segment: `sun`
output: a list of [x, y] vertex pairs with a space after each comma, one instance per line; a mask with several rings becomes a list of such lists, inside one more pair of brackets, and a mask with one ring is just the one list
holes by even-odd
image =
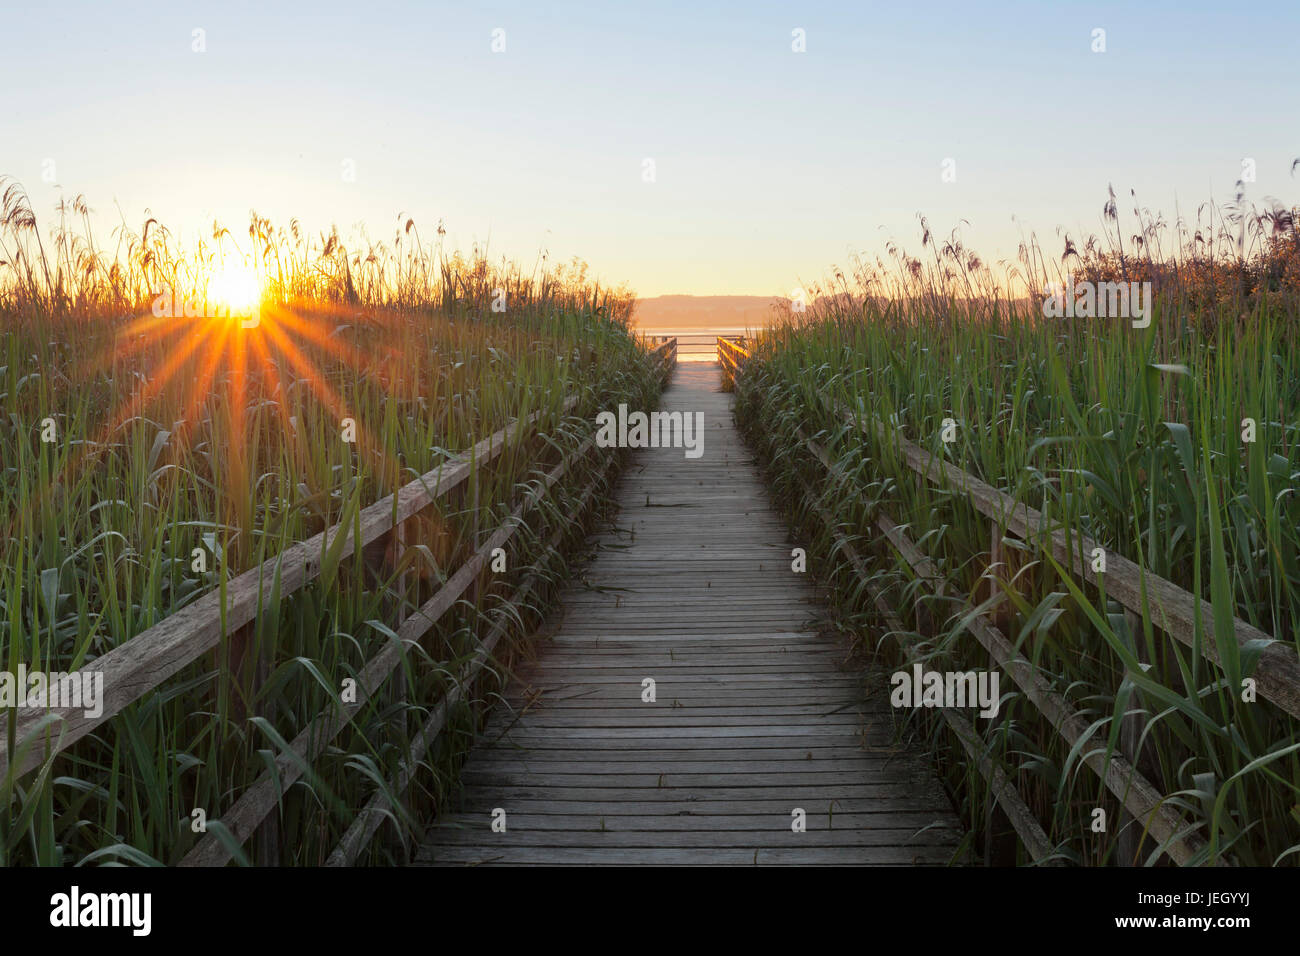
[[215, 270], [209, 282], [207, 291], [209, 303], [228, 310], [233, 314], [246, 314], [259, 304], [262, 296], [262, 285], [255, 271], [236, 259], [224, 263]]

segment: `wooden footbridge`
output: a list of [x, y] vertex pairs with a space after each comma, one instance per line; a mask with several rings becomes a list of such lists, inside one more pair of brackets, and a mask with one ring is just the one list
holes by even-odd
[[922, 755], [896, 747], [885, 676], [846, 662], [843, 644], [826, 633], [815, 589], [792, 566], [792, 543], [734, 426], [718, 363], [681, 364], [663, 395], [662, 410], [704, 414], [703, 455], [688, 460], [680, 447], [637, 450], [619, 487], [614, 525], [594, 541], [596, 555], [567, 593], [555, 625], [535, 643], [536, 659], [519, 669], [505, 706], [497, 706], [463, 769], [460, 806], [433, 825], [417, 862], [429, 864], [941, 864], [952, 860], [962, 833], [932, 770]]
[[[899, 864], [963, 862], [964, 835], [925, 757], [897, 744], [885, 675], [847, 660], [805, 575], [792, 569], [793, 546], [735, 429], [723, 380], [743, 376], [745, 348], [718, 337], [715, 362], [678, 363], [676, 338], [653, 347], [652, 358], [666, 385], [662, 411], [703, 415], [703, 454], [666, 446], [635, 451], [615, 495], [619, 509], [542, 633], [467, 754], [455, 800], [430, 824], [415, 859], [423, 864]], [[92, 713], [73, 704], [18, 710], [0, 738], [0, 780], [50, 773], [57, 755], [199, 664], [231, 681], [242, 664], [255, 692], [276, 661], [256, 658], [250, 638], [263, 614], [313, 582], [336, 575], [343, 561], [361, 561], [388, 600], [395, 628], [365, 649], [353, 696], [340, 695], [279, 739], [271, 765], [208, 819], [222, 822], [178, 849], [181, 865], [223, 865], [246, 854], [258, 863], [302, 858], [279, 840], [277, 807], [342, 734], [380, 700], [405, 699], [404, 665], [438, 622], [482, 584], [490, 563], [562, 480], [585, 487], [566, 503], [566, 514], [476, 630], [477, 649], [455, 664], [437, 698], [403, 710], [422, 715], [402, 759], [360, 807], [349, 807], [344, 834], [321, 863], [338, 867], [358, 862], [414, 781], [454, 712], [473, 696], [498, 642], [522, 621], [519, 613], [612, 475], [619, 455], [594, 456], [595, 435], [541, 459], [540, 410], [501, 429], [384, 498], [213, 589], [82, 667], [103, 682], [101, 705]], [[1149, 778], [1142, 761], [1143, 711], [1135, 706], [1122, 719], [1119, 750], [1087, 746], [1090, 718], [1028, 660], [994, 621], [1006, 540], [1037, 551], [1095, 586], [1102, 572], [1088, 562], [1097, 542], [1052, 525], [1044, 515], [908, 441], [883, 423], [834, 407], [843, 423], [893, 445], [917, 479], [960, 493], [990, 524], [989, 599], [947, 597], [956, 620], [1123, 807], [1115, 857], [1122, 863], [1224, 860]], [[478, 474], [508, 453], [535, 466], [500, 526], [467, 536], [458, 565], [445, 579], [422, 583], [390, 560], [417, 544], [429, 510], [475, 500]], [[1113, 553], [1104, 572], [1107, 597], [1124, 608], [1126, 640], [1150, 626], [1219, 667], [1223, 634], [1205, 629], [1216, 617], [1211, 603]], [[1033, 863], [1056, 864], [1063, 859], [1010, 778], [990, 759], [971, 720], [949, 707], [937, 712], [987, 786]], [[1261, 698], [1300, 718], [1300, 660], [1292, 649], [1239, 618], [1230, 623], [1239, 652], [1259, 655], [1253, 675]], [[839, 486], [803, 482], [805, 501], [910, 662], [916, 652], [894, 606], [822, 501]], [[904, 526], [877, 510], [872, 529], [938, 598], [944, 578]], [[817, 437], [798, 433], [798, 452], [832, 476], [834, 462]], [[570, 414], [579, 398], [557, 397], [556, 410]], [[254, 715], [271, 727], [275, 709]]]
[[[666, 384], [662, 410], [704, 415], [703, 454], [688, 458], [683, 447], [636, 450], [616, 494], [620, 509], [562, 602], [554, 625], [534, 642], [535, 658], [519, 669], [502, 705], [491, 713], [463, 768], [458, 802], [432, 823], [415, 861], [430, 864], [901, 864], [950, 862], [963, 835], [931, 768], [919, 753], [897, 747], [885, 676], [845, 661], [846, 648], [829, 630], [807, 575], [792, 570], [792, 546], [736, 430], [721, 379], [732, 344], [718, 339], [719, 361], [677, 364], [676, 338], [652, 350]], [[504, 548], [553, 487], [582, 464], [589, 481], [572, 504], [575, 519], [606, 485], [617, 455], [593, 461], [594, 437], [538, 471], [500, 527], [473, 535], [468, 556], [445, 580], [425, 586], [385, 562], [417, 542], [424, 513], [452, 495], [473, 498], [477, 470], [538, 445], [537, 414], [510, 424], [393, 493], [214, 589], [82, 667], [102, 675], [104, 694], [97, 713], [68, 705], [18, 713], [0, 740], [0, 777], [47, 773], [57, 755], [198, 663], [225, 675], [254, 670], [254, 692], [275, 661], [253, 658], [251, 635], [269, 607], [358, 559], [383, 580], [395, 628], [373, 645], [355, 676], [356, 694], [335, 699], [280, 740], [270, 767], [208, 818], [221, 822], [182, 849], [181, 866], [218, 866], [244, 856], [266, 864], [296, 855], [280, 841], [277, 807], [371, 702], [407, 693], [401, 677], [413, 647], [484, 578], [495, 551]], [[431, 752], [455, 707], [472, 698], [476, 681], [572, 529], [562, 523], [477, 637], [478, 649], [452, 673], [442, 697], [421, 703], [422, 719], [396, 772], [359, 808], [324, 864], [344, 867], [360, 860]], [[275, 710], [255, 715], [271, 726]]]

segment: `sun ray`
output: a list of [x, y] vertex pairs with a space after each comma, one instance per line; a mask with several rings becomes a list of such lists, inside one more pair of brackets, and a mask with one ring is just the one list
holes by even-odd
[[303, 378], [307, 380], [308, 386], [338, 420], [348, 416], [343, 402], [321, 375], [318, 368], [305, 356], [295, 342], [281, 329], [275, 320], [263, 323], [267, 333], [275, 342], [280, 352]]

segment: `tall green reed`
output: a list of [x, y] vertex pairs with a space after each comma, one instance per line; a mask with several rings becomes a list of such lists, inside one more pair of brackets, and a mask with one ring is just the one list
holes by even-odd
[[[144, 696], [33, 775], [0, 779], [0, 861], [5, 863], [178, 862], [200, 837], [191, 828], [195, 808], [214, 821], [315, 716], [338, 699], [338, 689], [391, 635], [396, 616], [425, 600], [509, 511], [524, 486], [578, 446], [597, 410], [625, 401], [648, 405], [658, 388], [644, 351], [627, 331], [631, 294], [597, 288], [579, 265], [523, 271], [427, 245], [409, 220], [392, 243], [348, 249], [335, 232], [311, 242], [295, 222], [283, 231], [254, 216], [241, 258], [263, 279], [262, 323], [247, 331], [225, 320], [153, 320], [149, 304], [162, 291], [197, 297], [233, 238], [225, 229], [188, 251], [152, 219], [136, 234], [122, 227], [115, 259], [96, 246], [81, 199], [64, 207], [57, 235], [43, 238], [21, 190], [7, 183], [0, 227], [0, 470], [0, 656], [6, 669], [75, 670], [281, 550], [355, 513], [516, 419], [539, 413], [535, 436], [475, 473], [467, 490], [438, 501], [420, 520], [404, 555], [357, 556], [290, 597], [269, 593], [241, 655], [226, 644]], [[386, 788], [428, 712], [476, 647], [476, 634], [555, 528], [574, 521], [567, 508], [595, 473], [589, 461], [574, 469], [516, 537], [508, 573], [482, 583], [415, 647], [390, 692], [375, 696], [282, 800], [275, 815], [278, 855], [251, 841], [236, 858], [264, 863], [320, 863], [372, 793]], [[394, 805], [395, 834], [410, 839], [454, 787], [454, 769], [482, 707], [509, 672], [509, 648], [494, 665], [482, 693], [455, 708], [413, 791]], [[563, 573], [563, 554], [538, 568], [545, 584], [516, 615], [515, 638], [542, 616]], [[378, 842], [372, 860], [401, 859], [402, 842]], [[355, 427], [355, 441], [343, 441], [345, 418]], [[560, 406], [572, 394], [580, 400], [567, 414]]]
[[[799, 479], [814, 481], [844, 526], [859, 537], [927, 655], [948, 670], [988, 667], [987, 657], [961, 625], [961, 605], [988, 608], [1021, 652], [1092, 724], [1091, 746], [1115, 753], [1125, 717], [1143, 721], [1138, 766], [1209, 843], [1212, 858], [1264, 865], [1293, 862], [1300, 845], [1300, 729], [1291, 717], [1265, 701], [1243, 702], [1241, 680], [1253, 668], [1252, 650], [1239, 655], [1229, 632], [1234, 614], [1294, 649], [1300, 646], [1300, 500], [1300, 360], [1291, 344], [1300, 325], [1300, 257], [1291, 218], [1274, 217], [1252, 254], [1210, 257], [1193, 241], [1165, 259], [1114, 256], [1093, 244], [1081, 255], [1066, 238], [1065, 269], [1106, 281], [1120, 268], [1153, 280], [1156, 295], [1150, 328], [1119, 319], [1045, 319], [1041, 297], [1014, 294], [955, 239], [938, 244], [925, 228], [928, 263], [893, 249], [893, 265], [863, 263], [826, 283], [809, 314], [787, 313], [762, 335], [739, 394], [738, 417], [764, 453], [777, 488], [802, 520]], [[1028, 545], [1004, 536], [1002, 564], [990, 568], [990, 522], [956, 492], [921, 481], [888, 443], [843, 422], [834, 409], [854, 409], [1108, 549], [1212, 602], [1214, 619], [1205, 623], [1226, 661], [1222, 671]], [[1014, 694], [994, 725], [983, 727], [987, 749], [1019, 786], [1065, 857], [1084, 863], [1117, 863], [1119, 808], [1079, 759], [1023, 699]], [[987, 788], [937, 722], [917, 719], [918, 728], [931, 735], [963, 810], [981, 827], [992, 803]], [[938, 600], [871, 528], [881, 511], [902, 523], [942, 571], [947, 597]], [[888, 653], [856, 582], [837, 571], [831, 575], [847, 615], [871, 644]], [[1058, 277], [1039, 248], [1030, 246], [1013, 272], [1033, 290]], [[795, 428], [820, 437], [838, 461], [833, 481], [799, 449]], [[1132, 662], [1140, 662], [1163, 693], [1137, 692]], [[1100, 838], [1089, 827], [1094, 807], [1109, 809], [1109, 835]], [[818, 548], [834, 564], [831, 538], [822, 528], [811, 531]], [[946, 418], [957, 423], [956, 441], [941, 441]], [[1255, 421], [1255, 441], [1242, 441], [1244, 419]], [[1149, 840], [1138, 862], [1156, 862]]]

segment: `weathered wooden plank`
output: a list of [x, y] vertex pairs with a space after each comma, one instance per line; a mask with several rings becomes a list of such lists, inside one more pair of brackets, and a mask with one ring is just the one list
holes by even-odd
[[[792, 788], [802, 786], [825, 787], [891, 782], [897, 779], [896, 768], [887, 766], [851, 771], [805, 771], [714, 773], [678, 772], [663, 771], [646, 773], [623, 772], [618, 768], [601, 768], [598, 772], [562, 773], [533, 768], [525, 772], [531, 786], [540, 788], [553, 787], [581, 787], [624, 788], [640, 791], [647, 789], [676, 789], [700, 787], [775, 787]], [[466, 786], [507, 786], [518, 777], [519, 769], [501, 770], [477, 770], [465, 767], [462, 778]]]
[[[535, 760], [531, 757], [485, 759], [477, 756], [465, 766], [465, 771], [480, 774], [534, 773], [559, 777], [558, 786], [581, 786], [572, 776], [594, 774], [615, 775], [621, 783], [629, 783], [631, 778], [645, 777], [654, 781], [649, 786], [660, 787], [659, 780], [670, 778], [676, 783], [698, 783], [697, 775], [718, 774], [728, 778], [723, 781], [732, 787], [744, 786], [752, 777], [760, 783], [770, 776], [773, 783], [839, 783], [843, 781], [824, 778], [824, 774], [853, 774], [850, 784], [858, 779], [854, 774], [863, 773], [871, 780], [877, 774], [889, 773], [898, 765], [889, 754], [876, 754], [874, 759], [860, 753], [853, 757], [841, 757], [834, 760], [798, 760], [776, 761], [752, 760], [689, 760], [683, 757], [654, 761], [610, 761], [597, 765], [591, 760]], [[487, 781], [464, 777], [466, 786], [476, 786]], [[539, 786], [546, 786], [546, 777], [533, 780]], [[813, 778], [802, 780], [804, 774], [814, 774]], [[681, 776], [690, 774], [690, 781]]]
[[[768, 669], [728, 670], [724, 666], [712, 671], [699, 667], [683, 669], [675, 674], [669, 672], [667, 668], [659, 668], [663, 680], [656, 682], [678, 685], [695, 685], [744, 686], [760, 689], [770, 685], [814, 687], [828, 683], [856, 686], [862, 677], [830, 670], [792, 674], [780, 668]], [[565, 684], [625, 684], [629, 682], [640, 683], [646, 676], [656, 676], [643, 668], [627, 667], [609, 670], [593, 668], [572, 672], [565, 668], [553, 669], [538, 666], [523, 672], [535, 682], [554, 684], [562, 678]]]
[[[476, 755], [465, 767], [465, 771], [483, 774], [522, 772], [564, 776], [559, 785], [578, 785], [579, 781], [569, 779], [570, 775], [613, 774], [622, 777], [648, 776], [654, 781], [653, 786], [660, 786], [658, 780], [666, 775], [679, 784], [684, 782], [681, 775], [726, 775], [728, 785], [739, 785], [746, 781], [730, 779], [737, 775], [778, 778], [783, 783], [795, 782], [790, 775], [862, 773], [869, 776], [893, 770], [898, 762], [889, 754], [867, 755], [863, 753], [834, 759], [773, 761], [769, 760], [690, 759], [695, 754], [688, 750], [680, 756], [659, 760], [609, 760], [597, 766], [592, 760], [537, 760], [530, 755], [517, 757], [498, 755], [490, 759]], [[474, 785], [486, 782], [465, 777], [466, 785]], [[807, 782], [822, 783], [837, 782], [818, 777]], [[546, 780], [538, 778], [533, 782], [542, 786]]]
[[502, 834], [492, 835], [481, 828], [472, 830], [441, 828], [437, 832], [438, 842], [421, 855], [428, 859], [437, 859], [447, 848], [480, 846], [487, 851], [495, 845], [515, 849], [527, 847], [662, 848], [679, 847], [700, 848], [741, 847], [753, 849], [778, 847], [804, 849], [831, 847], [954, 847], [961, 837], [961, 830], [938, 827], [920, 827], [820, 828], [798, 833], [792, 831], [788, 812], [785, 819], [774, 819], [769, 829], [717, 830], [704, 828], [679, 831], [650, 830], [636, 831], [601, 829], [599, 824], [580, 830], [554, 830], [528, 831], [514, 826]]
[[657, 793], [676, 799], [705, 800], [792, 799], [799, 805], [806, 800], [829, 806], [843, 799], [881, 794], [903, 797], [914, 795], [932, 780], [927, 769], [924, 781], [921, 773], [910, 774], [904, 769], [889, 779], [866, 779], [850, 784], [838, 783], [821, 785], [814, 783], [783, 784], [779, 781], [732, 786], [721, 783], [632, 787], [584, 785], [565, 786], [559, 783], [544, 786], [528, 780], [506, 784], [478, 784], [471, 792], [478, 801], [505, 800], [507, 795], [593, 800], [647, 800]]
[[531, 732], [526, 727], [512, 732], [509, 737], [480, 739], [480, 745], [499, 750], [509, 749], [530, 752], [546, 749], [570, 750], [578, 747], [591, 751], [631, 751], [642, 748], [683, 749], [799, 749], [813, 752], [815, 757], [845, 746], [856, 746], [862, 749], [880, 748], [882, 752], [900, 752], [892, 745], [890, 736], [883, 734], [854, 735], [834, 734], [818, 737], [785, 738], [717, 737], [709, 739], [689, 738], [656, 738], [652, 736], [637, 738], [561, 737], [549, 731]]
[[[783, 689], [803, 688], [809, 696], [804, 699], [815, 699], [814, 693], [820, 687], [831, 684], [840, 689], [861, 687], [861, 678], [836, 674], [776, 674], [744, 674], [731, 677], [690, 675], [681, 679], [667, 678], [658, 682], [658, 695], [665, 697], [688, 691], [698, 691], [713, 687], [719, 690], [746, 689], [752, 691], [754, 699], [763, 699]], [[558, 671], [543, 671], [527, 675], [537, 691], [541, 693], [567, 691], [575, 693], [597, 689], [609, 689], [624, 694], [630, 682], [639, 683], [646, 675], [644, 671], [613, 674], [588, 673], [580, 679], [562, 676]]]
[[[619, 740], [626, 739], [652, 739], [667, 740], [679, 738], [686, 739], [757, 738], [787, 741], [787, 745], [808, 738], [821, 738], [831, 740], [843, 740], [852, 735], [852, 730], [829, 725], [821, 726], [793, 725], [781, 727], [773, 725], [730, 727], [715, 726], [697, 727], [672, 727], [662, 726], [641, 728], [627, 727], [576, 728], [564, 727], [529, 728], [530, 733], [544, 732], [558, 739], [574, 740], [591, 739]], [[508, 738], [516, 731], [506, 731], [502, 734]]]
[[520, 714], [503, 713], [494, 716], [483, 732], [490, 737], [518, 727], [520, 721], [526, 721], [528, 729], [533, 732], [599, 731], [606, 730], [612, 732], [662, 730], [666, 736], [709, 729], [731, 736], [737, 736], [752, 732], [778, 736], [789, 732], [832, 732], [830, 728], [848, 728], [856, 732], [879, 717], [844, 708], [816, 713], [741, 713], [731, 712], [707, 714], [693, 713], [690, 708], [667, 706], [652, 713], [630, 708], [612, 708], [601, 710], [531, 708]]
[[[944, 848], [910, 846], [873, 848], [868, 852], [861, 848], [848, 847], [770, 848], [604, 848], [600, 847], [570, 848], [504, 847], [497, 849], [470, 847], [436, 848], [436, 862], [465, 865], [581, 865], [585, 866], [648, 865], [707, 865], [728, 866], [753, 865], [832, 865], [861, 866], [868, 858], [872, 865], [912, 866], [925, 864], [940, 865], [951, 861], [952, 853]], [[422, 857], [420, 862], [435, 862], [431, 857]]]
[[833, 745], [822, 748], [792, 747], [741, 747], [712, 749], [698, 746], [676, 747], [655, 744], [634, 747], [596, 748], [572, 745], [549, 748], [537, 747], [517, 749], [506, 746], [480, 747], [469, 757], [469, 762], [490, 764], [510, 762], [543, 763], [555, 762], [582, 763], [594, 762], [611, 766], [628, 763], [711, 761], [716, 767], [735, 761], [748, 761], [765, 763], [838, 761], [920, 759], [883, 747], [878, 750], [864, 749], [858, 744]]
[[[660, 655], [643, 662], [634, 670], [627, 663], [619, 661], [604, 662], [571, 660], [548, 666], [545, 660], [527, 670], [530, 675], [552, 674], [560, 672], [578, 679], [596, 677], [633, 679], [638, 683], [647, 676], [671, 680], [679, 677], [689, 679], [716, 677], [726, 680], [734, 677], [770, 675], [778, 679], [785, 679], [791, 665], [780, 658], [786, 653], [774, 649], [772, 661], [740, 662], [697, 660], [666, 660]], [[827, 662], [808, 661], [809, 666], [802, 672], [805, 677], [834, 677], [842, 673]], [[647, 673], [646, 668], [652, 668], [657, 673]]]
[[[751, 831], [762, 833], [777, 830], [790, 831], [791, 808], [781, 802], [764, 811], [745, 814], [715, 813], [551, 813], [515, 810], [508, 815], [509, 827], [518, 832], [605, 830], [609, 832], [636, 833], [711, 831]], [[924, 827], [932, 827], [953, 834], [948, 813], [890, 809], [873, 802], [873, 811], [846, 813], [807, 810], [807, 831], [849, 831], [860, 829], [901, 832], [906, 835]], [[442, 831], [456, 828], [475, 835], [477, 831], [490, 831], [490, 819], [457, 814], [431, 830], [441, 840]]]
[[[793, 806], [803, 806], [810, 820], [831, 827], [843, 816], [864, 815], [874, 819], [901, 812], [923, 812], [951, 820], [951, 807], [940, 791], [925, 791], [902, 784], [877, 787], [867, 796], [841, 796], [829, 799], [804, 792], [797, 794], [803, 802], [792, 803], [790, 793], [769, 797], [746, 796], [743, 800], [682, 797], [680, 791], [655, 791], [621, 800], [555, 797], [555, 789], [539, 791], [540, 795], [517, 789], [509, 790], [478, 788], [467, 793], [461, 802], [480, 807], [497, 806], [506, 801], [517, 812], [533, 815], [574, 814], [610, 818], [627, 815], [652, 815], [669, 822], [680, 821], [683, 829], [690, 829], [689, 821], [717, 816], [767, 816], [773, 814], [789, 815]], [[448, 821], [480, 820], [480, 814], [459, 812], [448, 816]]]
[[[566, 700], [542, 699], [528, 702], [524, 710], [536, 714], [613, 715], [627, 712], [643, 713], [650, 708], [665, 708], [674, 712], [688, 712], [698, 717], [709, 719], [733, 716], [784, 714], [827, 714], [841, 712], [878, 716], [886, 712], [880, 707], [870, 707], [857, 695], [846, 695], [829, 700], [784, 700], [777, 702], [736, 699], [720, 702], [707, 700], [685, 704], [677, 698], [659, 700], [654, 704], [643, 703], [637, 698], [628, 697], [600, 700], [582, 698]], [[509, 710], [513, 713], [516, 708], [510, 705]]]
[[673, 629], [671, 639], [652, 631], [603, 632], [598, 630], [571, 633], [567, 631], [545, 637], [548, 652], [559, 658], [589, 654], [591, 648], [598, 645], [614, 659], [620, 654], [632, 655], [642, 653], [649, 657], [661, 655], [672, 660], [696, 660], [714, 655], [729, 655], [727, 659], [760, 653], [797, 651], [836, 660], [844, 658], [844, 654], [836, 649], [828, 648], [824, 638], [812, 634], [799, 638], [787, 637], [793, 631], [783, 631], [767, 635], [751, 631], [679, 630], [677, 622], [668, 622]]
[[[863, 696], [867, 689], [861, 678], [841, 679], [831, 690], [824, 687], [824, 682], [802, 676], [802, 681], [791, 680], [784, 685], [751, 684], [741, 681], [724, 685], [687, 680], [672, 680], [668, 695], [659, 699], [680, 701], [684, 705], [738, 700], [752, 702], [759, 698], [757, 692], [761, 691], [761, 700], [779, 704], [786, 698], [801, 702], [819, 701], [871, 700]], [[539, 679], [528, 688], [530, 696], [535, 692], [540, 703], [569, 700], [599, 700], [611, 698], [627, 699], [626, 687], [619, 683], [572, 682], [559, 678]]]

